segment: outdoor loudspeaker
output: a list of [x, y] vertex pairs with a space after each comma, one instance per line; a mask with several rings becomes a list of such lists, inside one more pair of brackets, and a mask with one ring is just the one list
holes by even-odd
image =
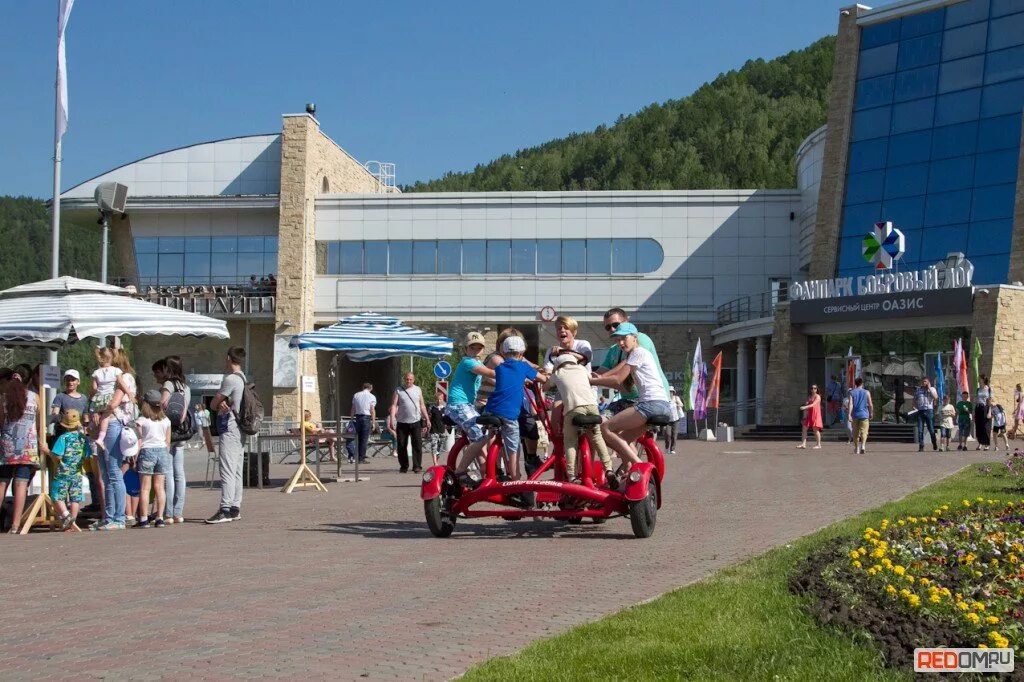
[[105, 182], [98, 185], [94, 193], [95, 200], [101, 211], [112, 213], [124, 213], [125, 211], [128, 192], [127, 186], [116, 182]]

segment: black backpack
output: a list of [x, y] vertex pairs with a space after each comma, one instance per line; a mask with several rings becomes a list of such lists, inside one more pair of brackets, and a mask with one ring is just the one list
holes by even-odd
[[235, 414], [239, 429], [244, 435], [255, 435], [259, 433], [264, 417], [264, 411], [262, 402], [256, 390], [254, 383], [246, 382], [242, 374], [238, 373], [243, 379], [244, 388], [240, 407]]
[[171, 438], [171, 443], [179, 443], [191, 440], [198, 431], [193, 414], [186, 400], [183, 388], [175, 383], [175, 392], [169, 397], [166, 413], [172, 425]]

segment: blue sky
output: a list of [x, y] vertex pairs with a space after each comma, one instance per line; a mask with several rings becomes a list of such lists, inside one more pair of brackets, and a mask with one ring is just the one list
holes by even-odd
[[[770, 58], [804, 46], [836, 30], [839, 7], [852, 3], [835, 0], [787, 0], [781, 4], [743, 0], [652, 2], [415, 2], [361, 3], [320, 0], [173, 0], [77, 0], [70, 20], [68, 38], [70, 125], [64, 140], [63, 188], [121, 164], [171, 148], [223, 137], [280, 131], [280, 114], [302, 111], [307, 100], [316, 102], [323, 130], [360, 161], [372, 159], [395, 162], [399, 184], [472, 167], [508, 152], [610, 122], [650, 103], [685, 96], [720, 72], [739, 67], [749, 58]], [[0, 194], [49, 197], [52, 185], [53, 92], [57, 0], [1, 0], [0, 57], [4, 75], [0, 95]]]

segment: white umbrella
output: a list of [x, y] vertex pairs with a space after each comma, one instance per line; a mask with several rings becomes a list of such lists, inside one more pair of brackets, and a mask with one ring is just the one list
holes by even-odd
[[133, 298], [129, 289], [71, 277], [61, 277], [14, 287], [0, 292], [0, 345], [24, 345], [53, 348], [69, 345], [85, 338], [101, 338], [109, 336], [170, 335], [229, 338], [225, 321], [175, 309]]

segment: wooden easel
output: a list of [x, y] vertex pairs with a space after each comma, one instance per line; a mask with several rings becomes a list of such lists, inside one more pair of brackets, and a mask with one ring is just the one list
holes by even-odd
[[[47, 460], [49, 455], [43, 455], [40, 451], [39, 456], [40, 464], [40, 493], [30, 507], [24, 511], [19, 526], [19, 535], [27, 535], [34, 526], [46, 526], [51, 530], [56, 529], [59, 521], [55, 504], [48, 494], [49, 486], [49, 468]], [[47, 403], [42, 369], [40, 369], [37, 381], [39, 392], [37, 403], [37, 447], [41, 452], [45, 448], [46, 428], [46, 416], [49, 412], [44, 408]], [[82, 531], [74, 522], [68, 529], [78, 532]]]
[[304, 414], [304, 398], [305, 392], [302, 383], [302, 378], [300, 375], [299, 384], [299, 412], [300, 434], [300, 462], [296, 471], [289, 479], [281, 491], [287, 494], [291, 493], [297, 487], [312, 487], [321, 492], [327, 492], [327, 488], [308, 465], [306, 461], [306, 434]]

